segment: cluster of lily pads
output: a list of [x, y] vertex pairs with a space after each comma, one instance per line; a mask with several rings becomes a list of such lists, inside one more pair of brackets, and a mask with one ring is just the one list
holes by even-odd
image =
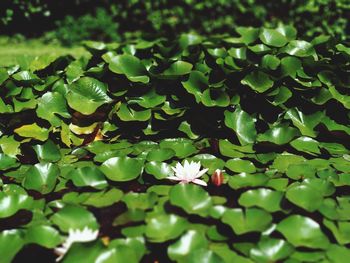
[[[67, 248], [61, 256], [63, 262], [99, 262], [166, 262], [170, 260], [178, 262], [345, 262], [350, 253], [346, 245], [350, 244], [350, 182], [349, 125], [350, 47], [336, 42], [328, 36], [320, 36], [309, 42], [297, 38], [294, 27], [281, 25], [275, 29], [238, 27], [236, 36], [221, 38], [204, 38], [197, 35], [183, 34], [175, 42], [164, 39], [113, 44], [85, 42], [91, 56], [75, 60], [71, 57], [48, 57], [35, 59], [25, 69], [18, 66], [0, 69], [0, 240], [1, 262], [15, 261], [26, 253], [26, 248], [41, 248], [54, 260], [55, 252]], [[199, 162], [206, 173], [195, 169], [201, 185], [192, 184], [193, 180], [181, 180], [179, 185], [170, 180], [191, 166], [188, 162]], [[87, 241], [78, 230], [90, 233]], [[222, 180], [213, 179], [220, 172]]]

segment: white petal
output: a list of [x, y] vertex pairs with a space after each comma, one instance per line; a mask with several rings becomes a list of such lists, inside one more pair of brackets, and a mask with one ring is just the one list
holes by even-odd
[[178, 181], [182, 181], [183, 179], [180, 178], [175, 176], [170, 176], [166, 177], [166, 179]]
[[198, 179], [194, 179], [192, 182], [199, 185], [206, 186], [207, 186], [207, 183], [205, 181]]
[[203, 169], [203, 170], [198, 172], [195, 177], [196, 178], [198, 178], [205, 174], [208, 170], [209, 169]]

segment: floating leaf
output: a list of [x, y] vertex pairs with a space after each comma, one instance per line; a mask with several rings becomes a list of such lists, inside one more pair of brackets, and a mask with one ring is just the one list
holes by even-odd
[[146, 220], [147, 226], [146, 224], [145, 234], [147, 238], [151, 242], [157, 243], [161, 243], [169, 240], [174, 239], [181, 235], [186, 229], [188, 225], [187, 220], [183, 218], [173, 214], [157, 214], [155, 215], [151, 215], [147, 216]]
[[50, 140], [47, 140], [44, 144], [40, 145], [40, 144], [33, 146], [39, 160], [40, 161], [55, 162], [61, 159], [61, 154], [58, 147]]
[[23, 189], [16, 185], [13, 186], [16, 186], [11, 188], [11, 186], [9, 185], [5, 185], [0, 193], [0, 218], [4, 218], [9, 217], [17, 213], [19, 210], [24, 209], [30, 210], [32, 206], [33, 202], [33, 198], [29, 196], [28, 195]]
[[36, 139], [42, 141], [46, 141], [49, 135], [49, 130], [48, 130], [45, 128], [39, 126], [35, 123], [27, 125], [24, 125], [14, 130], [14, 132], [23, 137]]
[[0, 233], [0, 251], [2, 251], [1, 260], [4, 263], [8, 263], [12, 262], [12, 261], [15, 256], [21, 249], [24, 246], [25, 242], [23, 238], [23, 234], [21, 230], [18, 230], [14, 229], [12, 230], [5, 230], [1, 232]]
[[169, 194], [170, 200], [169, 198], [171, 204], [177, 206], [181, 208], [190, 214], [197, 214], [203, 216], [207, 215], [211, 206], [212, 206], [212, 202], [211, 198], [208, 194], [202, 187], [192, 184], [178, 184], [172, 188]]
[[68, 111], [65, 99], [60, 93], [56, 92], [48, 92], [38, 99], [38, 106], [36, 110], [38, 117], [39, 117], [48, 121], [55, 127], [60, 126], [61, 122], [61, 119], [56, 115], [58, 115], [64, 118], [68, 118], [71, 116]]
[[179, 76], [184, 75], [190, 73], [193, 66], [193, 65], [185, 61], [177, 61], [172, 64], [171, 64], [169, 68], [165, 70], [162, 74], [165, 76]]
[[272, 87], [274, 83], [267, 74], [261, 71], [254, 71], [249, 74], [245, 76], [245, 77], [241, 82], [242, 84], [250, 86], [251, 88], [259, 93], [262, 93], [266, 91]]
[[301, 57], [314, 56], [316, 59], [317, 57], [316, 53], [313, 47], [309, 42], [301, 40], [293, 40], [289, 42], [289, 44], [285, 47], [284, 51], [289, 54], [294, 56]]
[[186, 262], [186, 259], [189, 254], [193, 251], [200, 248], [206, 247], [208, 244], [208, 242], [204, 235], [204, 234], [194, 230], [189, 230], [184, 234], [183, 234], [179, 240], [173, 244], [168, 247], [168, 254], [170, 258], [171, 259], [178, 262]]
[[280, 32], [278, 30], [272, 29], [263, 28], [261, 31], [260, 35], [260, 39], [264, 44], [276, 47], [281, 47], [285, 45], [288, 41], [286, 37]]
[[102, 164], [100, 168], [101, 170], [110, 180], [123, 182], [124, 181], [128, 181], [136, 179], [141, 174], [143, 167], [143, 162], [135, 158], [123, 157], [114, 157], [107, 160]]
[[244, 145], [252, 143], [255, 141], [257, 134], [254, 123], [255, 121], [248, 113], [244, 111], [239, 107], [237, 107], [237, 108], [233, 113], [228, 111], [224, 111], [225, 119], [225, 125], [235, 131], [237, 136], [240, 141], [241, 144]]
[[240, 197], [238, 201], [241, 206], [247, 207], [251, 207], [256, 206], [262, 208], [267, 211], [270, 212], [276, 212], [281, 210], [280, 204], [282, 200], [283, 196], [282, 192], [275, 191], [265, 188], [261, 188], [259, 189], [253, 190], [249, 190], [243, 193]]
[[97, 109], [99, 107], [103, 105], [112, 101], [107, 94], [107, 88], [105, 84], [101, 82], [96, 79], [88, 77], [83, 77], [78, 80], [70, 85], [69, 91], [66, 98], [69, 106], [73, 109], [83, 114], [88, 115], [94, 113]]
[[60, 171], [58, 166], [56, 164], [48, 163], [38, 163], [37, 165], [31, 166], [25, 174], [25, 177], [22, 182], [22, 185], [27, 189], [35, 190], [43, 194], [47, 194], [53, 191]]
[[135, 82], [148, 83], [150, 79], [149, 79], [147, 71], [145, 67], [140, 60], [136, 57], [131, 55], [125, 54], [121, 55], [119, 55], [111, 58], [111, 59], [109, 63], [109, 69], [113, 72], [119, 74], [124, 74], [130, 81]]
[[57, 212], [53, 214], [51, 218], [52, 222], [59, 227], [61, 231], [68, 232], [69, 229], [78, 229], [82, 230], [83, 228], [87, 227], [94, 230], [98, 228], [98, 224], [96, 219], [93, 214], [84, 208], [79, 206], [71, 205], [66, 205]]
[[75, 186], [80, 187], [85, 186], [89, 186], [98, 189], [102, 189], [106, 187], [108, 185], [103, 173], [96, 167], [92, 166], [87, 166], [85, 167], [80, 167], [72, 171], [69, 175]]
[[317, 248], [324, 249], [329, 246], [329, 240], [321, 230], [319, 224], [310, 218], [299, 215], [291, 215], [285, 219], [280, 222], [277, 226], [277, 230], [283, 234], [289, 243], [295, 246], [302, 246], [310, 248]]
[[269, 238], [264, 237], [262, 240], [260, 240], [256, 248], [254, 248], [250, 251], [250, 255], [255, 261], [260, 262], [276, 262], [280, 260], [284, 259], [290, 256], [294, 251], [294, 247], [292, 246], [284, 240], [281, 239]]
[[255, 208], [249, 208], [245, 210], [236, 208], [234, 209], [227, 209], [224, 213], [222, 218], [222, 222], [229, 225], [237, 235], [239, 235], [251, 232], [260, 232], [266, 230], [270, 224], [272, 220], [272, 216], [267, 212], [263, 210]]
[[237, 158], [233, 159], [231, 159], [226, 162], [225, 166], [232, 171], [239, 173], [243, 172], [248, 173], [252, 173], [256, 172], [256, 169], [253, 163], [247, 160], [244, 160]]
[[58, 231], [54, 228], [50, 226], [46, 225], [39, 225], [35, 226], [32, 226], [27, 229], [26, 235], [25, 237], [26, 243], [34, 243], [47, 248], [54, 248], [59, 245], [62, 241], [62, 240]]

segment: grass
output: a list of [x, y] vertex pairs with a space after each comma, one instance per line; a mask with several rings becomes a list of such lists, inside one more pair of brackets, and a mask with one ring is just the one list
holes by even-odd
[[77, 58], [84, 56], [88, 54], [86, 50], [82, 47], [70, 47], [72, 48], [63, 47], [58, 44], [53, 43], [49, 44], [45, 43], [41, 40], [37, 39], [25, 40], [20, 39], [18, 40], [4, 36], [0, 36], [0, 67], [3, 66], [20, 65], [27, 64], [35, 58], [39, 56], [54, 55], [60, 56], [69, 54]]

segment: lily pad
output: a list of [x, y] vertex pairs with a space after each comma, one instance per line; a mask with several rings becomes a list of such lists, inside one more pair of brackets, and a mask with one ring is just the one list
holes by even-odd
[[68, 118], [71, 117], [70, 113], [68, 112], [66, 100], [65, 100], [64, 96], [57, 92], [48, 92], [41, 96], [38, 100], [38, 106], [36, 110], [37, 116], [48, 121], [55, 127], [60, 126], [61, 120], [59, 117], [60, 116], [64, 118]]
[[226, 111], [224, 112], [225, 118], [225, 125], [235, 131], [238, 138], [241, 144], [244, 145], [250, 144], [254, 142], [257, 136], [257, 132], [255, 126], [255, 120], [248, 113], [244, 111], [239, 107], [237, 107], [237, 109], [233, 112]]
[[243, 193], [238, 200], [239, 204], [245, 207], [251, 207], [256, 206], [262, 208], [267, 211], [269, 212], [273, 212], [280, 211], [281, 209], [280, 204], [283, 197], [283, 193], [281, 192], [275, 191], [265, 188], [261, 188], [259, 189], [249, 190]]
[[263, 210], [255, 208], [248, 208], [244, 210], [237, 208], [233, 209], [227, 209], [224, 213], [222, 218], [222, 222], [229, 225], [235, 233], [235, 234], [239, 235], [251, 232], [260, 232], [266, 230], [270, 225], [272, 221], [272, 216], [267, 212]]
[[124, 55], [119, 55], [111, 58], [110, 62], [109, 63], [109, 69], [113, 72], [119, 74], [124, 74], [130, 81], [135, 82], [148, 83], [150, 79], [148, 76], [148, 73], [145, 67], [142, 63], [137, 57], [127, 54], [122, 54]]
[[0, 233], [0, 251], [2, 251], [1, 259], [3, 263], [8, 263], [12, 262], [12, 261], [15, 256], [21, 249], [24, 246], [25, 242], [23, 238], [23, 232], [20, 230], [12, 229], [14, 230], [5, 230], [1, 232]]
[[208, 244], [208, 242], [203, 233], [201, 233], [198, 231], [193, 230], [189, 230], [184, 234], [183, 234], [179, 240], [168, 247], [168, 254], [170, 258], [171, 259], [178, 262], [188, 262], [187, 260], [187, 256], [193, 251], [200, 248], [206, 247]]
[[145, 231], [146, 238], [151, 242], [160, 243], [177, 238], [185, 231], [188, 226], [187, 220], [183, 218], [173, 214], [155, 214], [153, 215], [148, 215], [146, 218], [146, 223], [147, 223]]
[[142, 161], [135, 158], [126, 157], [126, 156], [124, 157], [114, 157], [107, 160], [102, 164], [100, 168], [101, 170], [110, 180], [124, 182], [124, 181], [128, 181], [136, 179], [141, 173], [143, 169], [143, 163]]
[[47, 194], [53, 191], [55, 187], [58, 176], [60, 171], [59, 167], [55, 164], [49, 163], [38, 163], [37, 165], [31, 166], [25, 174], [25, 177], [22, 182], [23, 187], [27, 189], [35, 190], [43, 194]]
[[89, 115], [95, 112], [97, 108], [103, 105], [112, 101], [110, 97], [107, 94], [107, 86], [103, 83], [94, 78], [86, 77], [82, 77], [75, 82], [70, 85], [69, 91], [66, 97], [69, 106], [73, 109], [85, 115]]
[[169, 199], [171, 204], [177, 206], [181, 208], [190, 214], [197, 214], [203, 216], [207, 216], [210, 209], [212, 205], [212, 201], [209, 195], [202, 187], [192, 184], [178, 184], [172, 188], [169, 194]]
[[27, 138], [31, 138], [36, 139], [42, 141], [46, 141], [48, 138], [49, 134], [49, 130], [46, 129], [46, 128], [38, 126], [36, 123], [34, 123], [32, 124], [24, 125], [14, 130], [14, 132], [23, 137]]
[[241, 82], [242, 84], [250, 86], [251, 88], [259, 93], [262, 93], [266, 91], [272, 87], [274, 83], [267, 74], [261, 71], [253, 71], [253, 72], [245, 76], [245, 77]]
[[329, 241], [326, 235], [322, 231], [318, 223], [310, 218], [299, 215], [291, 215], [285, 219], [280, 222], [277, 226], [277, 230], [282, 233], [289, 243], [295, 246], [303, 246], [303, 247], [324, 249], [329, 246]]
[[108, 185], [103, 173], [96, 167], [92, 166], [87, 166], [85, 167], [80, 167], [72, 171], [69, 175], [75, 186], [80, 187], [85, 186], [89, 186], [98, 189], [102, 189], [106, 187]]
[[89, 211], [82, 207], [73, 205], [66, 205], [61, 209], [52, 215], [50, 219], [54, 224], [58, 226], [61, 231], [67, 232], [71, 229], [78, 229], [82, 230], [83, 228], [87, 227], [94, 230], [98, 228], [98, 224], [96, 219], [94, 215]]

